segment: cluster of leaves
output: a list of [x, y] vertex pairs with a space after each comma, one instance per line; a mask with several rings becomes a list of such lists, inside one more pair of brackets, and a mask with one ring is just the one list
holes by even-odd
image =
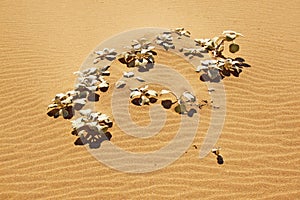
[[127, 67], [143, 67], [145, 68], [148, 64], [153, 65], [155, 61], [154, 60], [154, 55], [158, 54], [152, 49], [156, 48], [154, 46], [150, 46], [151, 43], [144, 38], [142, 38], [138, 40], [133, 40], [133, 43], [128, 51], [122, 53], [118, 56], [118, 60], [122, 63], [127, 65]]
[[71, 119], [73, 116], [74, 115], [73, 108], [79, 105], [85, 104], [85, 99], [80, 98], [79, 92], [77, 91], [68, 91], [66, 94], [62, 93], [56, 94], [55, 98], [52, 99], [52, 103], [48, 105], [47, 114], [50, 117], [59, 118], [57, 117], [61, 116], [65, 119]]
[[214, 59], [201, 61], [201, 65], [197, 66], [196, 72], [200, 72], [203, 71], [204, 73], [201, 77], [202, 79], [213, 80], [217, 80], [226, 76], [230, 76], [231, 73], [235, 76], [239, 76], [239, 75], [242, 71], [243, 67], [249, 67], [249, 65], [245, 63], [243, 59], [241, 58], [236, 58], [234, 59], [230, 58], [222, 59], [224, 58], [220, 58], [218, 59]]
[[72, 134], [80, 137], [78, 139], [75, 143], [79, 144], [79, 143], [83, 144], [88, 143], [91, 149], [92, 148], [98, 148], [103, 140], [110, 140], [111, 136], [107, 129], [112, 127], [113, 123], [107, 115], [99, 112], [91, 112], [93, 111], [89, 109], [85, 110], [80, 110], [79, 112], [81, 116], [75, 120], [72, 121], [72, 127], [73, 129]]
[[150, 90], [148, 89], [148, 85], [146, 85], [146, 86], [138, 88], [131, 89], [130, 98], [132, 103], [136, 105], [140, 105], [141, 106], [146, 104], [149, 105], [151, 103], [155, 103], [157, 100], [158, 95], [156, 91], [154, 90]]
[[117, 54], [115, 51], [115, 49], [104, 48], [102, 51], [97, 51], [93, 52], [98, 56], [94, 59], [93, 63], [95, 64], [102, 60], [106, 59], [111, 60], [111, 61], [115, 59]]
[[88, 97], [87, 98], [92, 101], [96, 101], [99, 99], [99, 95], [95, 92], [100, 91], [104, 92], [107, 91], [109, 87], [109, 83], [104, 79], [104, 76], [108, 76], [111, 74], [108, 70], [110, 66], [106, 66], [101, 69], [97, 68], [89, 68], [82, 71], [75, 72], [75, 73], [78, 77], [78, 82], [75, 86], [75, 91], [79, 92], [81, 97], [84, 98]]
[[186, 56], [187, 56], [191, 55], [190, 59], [191, 58], [194, 56], [203, 57], [202, 53], [203, 53], [207, 52], [205, 48], [201, 47], [202, 48], [181, 48], [180, 51], [185, 53], [183, 54]]
[[[148, 85], [146, 85], [146, 86], [138, 88], [131, 89], [130, 98], [132, 103], [139, 106], [148, 105], [150, 105], [150, 103], [155, 103], [158, 99], [159, 98], [161, 99], [161, 103], [164, 108], [169, 109], [174, 105], [175, 105], [174, 111], [180, 114], [189, 114], [189, 116], [192, 112], [196, 112], [195, 108], [200, 108], [200, 109], [205, 105], [207, 105], [207, 101], [202, 101], [202, 104], [198, 104], [196, 100], [196, 97], [191, 93], [187, 91], [183, 92], [179, 97], [174, 93], [172, 91], [166, 90], [161, 90], [159, 94], [154, 90], [150, 90], [148, 89]], [[174, 99], [175, 96], [175, 101]]]
[[194, 41], [205, 50], [211, 53], [213, 59], [201, 61], [201, 65], [197, 66], [196, 72], [205, 72], [201, 76], [201, 80], [206, 81], [210, 80], [211, 81], [218, 80], [232, 74], [235, 76], [239, 76], [244, 66], [248, 67], [251, 65], [246, 64], [242, 58], [237, 58], [233, 59], [228, 57], [227, 58], [222, 54], [225, 48], [225, 42], [230, 42], [229, 49], [230, 53], [236, 53], [239, 49], [239, 45], [234, 42], [236, 38], [243, 35], [234, 31], [224, 31], [221, 36], [210, 39], [195, 39]]
[[[110, 66], [108, 66], [101, 68], [89, 68], [82, 71], [74, 72], [78, 77], [74, 90], [69, 91], [65, 94], [61, 93], [56, 95], [52, 102], [48, 107], [47, 115], [51, 117], [57, 118], [61, 116], [65, 119], [71, 119], [74, 115], [76, 109], [82, 116], [72, 122], [74, 135], [79, 135], [80, 137], [75, 143], [81, 142], [85, 141], [90, 144], [95, 144], [95, 141], [100, 141], [101, 138], [110, 138], [107, 129], [112, 126], [112, 122], [105, 114], [97, 113], [92, 113], [91, 110], [80, 110], [85, 106], [88, 101], [98, 101], [100, 96], [95, 92], [100, 91], [104, 92], [108, 90], [109, 84], [104, 78], [104, 76], [108, 76], [111, 74], [108, 70]], [[80, 134], [84, 132], [84, 130], [86, 134]]]
[[156, 43], [159, 45], [163, 46], [165, 50], [172, 49], [176, 48], [175, 47], [173, 43], [173, 38], [170, 33], [164, 33], [159, 35], [158, 35], [156, 39]]
[[207, 50], [207, 51], [212, 53], [213, 57], [223, 57], [222, 52], [224, 51], [225, 47], [225, 42], [229, 42], [231, 43], [229, 46], [229, 51], [232, 53], [237, 53], [235, 52], [239, 51], [239, 45], [235, 43], [235, 39], [240, 36], [244, 36], [243, 35], [234, 31], [223, 31], [222, 35], [218, 37], [215, 37], [211, 39], [195, 39], [196, 44], [202, 47]]
[[[196, 97], [191, 93], [187, 91], [183, 92], [180, 96], [178, 96], [174, 93], [172, 91], [166, 90], [161, 90], [160, 95], [163, 98], [162, 103], [163, 107], [168, 109], [172, 107], [171, 106], [175, 104], [175, 112], [179, 113], [180, 114], [188, 114], [191, 110], [191, 112], [196, 111], [194, 108], [195, 106], [200, 108], [196, 101]], [[175, 97], [176, 100], [174, 101], [169, 97], [166, 96], [169, 94], [170, 94]]]
[[[74, 110], [78, 110], [81, 116], [72, 122], [73, 129], [72, 134], [80, 137], [74, 144], [89, 144], [91, 148], [98, 148], [103, 140], [110, 140], [111, 136], [108, 130], [113, 124], [107, 115], [97, 112], [93, 112], [89, 109], [85, 110], [80, 110], [85, 106], [88, 101], [98, 101], [99, 97], [98, 91], [104, 92], [108, 90], [109, 84], [104, 78], [104, 76], [109, 76], [110, 72], [108, 70], [110, 66], [106, 66], [100, 69], [93, 67], [82, 71], [74, 72], [79, 77], [74, 89], [66, 93], [57, 94], [48, 107], [47, 114], [51, 117], [57, 118], [61, 116], [65, 119], [71, 119], [74, 115]], [[195, 71], [199, 72], [204, 72], [206, 76], [205, 80], [212, 80], [232, 74], [239, 74], [244, 66], [249, 66], [240, 58], [226, 58], [223, 54], [225, 47], [225, 42], [229, 42], [229, 52], [234, 53], [239, 52], [239, 45], [235, 43], [235, 39], [243, 35], [234, 31], [224, 31], [221, 36], [210, 39], [195, 39], [196, 44], [201, 48], [183, 48], [179, 50], [187, 56], [191, 55], [202, 57], [202, 53], [207, 52], [211, 53], [213, 59], [202, 61]], [[170, 90], [162, 90], [159, 94], [154, 90], [148, 89], [148, 85], [143, 87], [131, 89], [130, 98], [133, 104], [141, 106], [156, 102], [160, 97], [163, 108], [169, 109], [175, 104], [174, 111], [180, 114], [190, 114], [196, 112], [195, 107], [200, 108], [208, 104], [208, 101], [202, 99], [201, 104], [197, 103], [196, 98], [193, 94], [187, 91], [178, 96]], [[153, 66], [155, 62], [154, 56], [158, 54], [154, 51], [154, 47], [145, 37], [138, 40], [134, 40], [129, 50], [124, 52], [117, 56], [115, 49], [103, 48], [105, 49], [93, 52], [96, 56], [92, 63], [96, 64], [103, 59], [111, 60], [117, 59], [128, 67], [137, 67], [140, 69], [146, 69]], [[156, 44], [161, 45], [166, 50], [175, 49], [171, 33], [176, 33], [179, 40], [183, 37], [190, 37], [191, 33], [183, 28], [177, 28], [169, 32], [165, 32], [157, 36], [155, 40]], [[123, 77], [130, 78], [134, 76], [134, 72], [124, 72]], [[126, 82], [120, 81], [115, 84], [117, 88], [125, 87]], [[136, 77], [137, 81], [144, 82], [141, 77]]]
[[181, 37], [181, 36], [190, 37], [191, 33], [183, 28], [184, 27], [179, 28], [175, 28], [174, 30], [171, 31], [179, 35], [178, 39], [182, 38]]

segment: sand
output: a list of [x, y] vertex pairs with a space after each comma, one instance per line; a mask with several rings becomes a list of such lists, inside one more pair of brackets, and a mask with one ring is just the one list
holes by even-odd
[[[299, 98], [300, 94], [299, 67], [299, 13], [300, 5], [298, 1], [233, 1], [219, 1], [218, 4], [212, 1], [135, 1], [126, 2], [120, 1], [43, 1], [1, 1], [0, 11], [0, 26], [1, 98], [0, 127], [1, 131], [0, 152], [0, 199], [219, 199], [297, 199], [300, 195], [300, 135], [300, 109]], [[227, 29], [237, 30], [246, 36], [238, 41], [242, 48], [237, 55], [242, 57], [252, 66], [243, 71], [239, 78], [229, 77], [224, 79], [227, 101], [225, 124], [217, 145], [222, 147], [223, 165], [217, 164], [215, 155], [210, 154], [203, 159], [199, 159], [199, 150], [192, 145], [185, 154], [169, 166], [158, 171], [141, 174], [129, 174], [114, 170], [100, 163], [82, 146], [74, 146], [75, 137], [70, 134], [70, 124], [67, 120], [49, 118], [46, 114], [46, 108], [55, 94], [72, 89], [75, 80], [73, 72], [77, 71], [90, 52], [102, 41], [120, 32], [139, 27], [157, 27], [172, 28], [180, 26], [184, 27], [192, 32], [192, 37], [212, 37]], [[138, 141], [118, 132], [113, 133], [112, 142], [130, 151], [151, 151], [161, 147], [175, 134], [171, 131], [167, 136], [158, 134], [154, 139]], [[201, 147], [209, 121], [209, 111], [203, 111], [202, 124], [192, 144]], [[176, 115], [169, 114], [172, 123], [167, 123], [163, 130], [165, 134], [176, 127]], [[204, 85], [197, 79], [191, 79], [195, 74], [187, 74], [193, 85]], [[138, 123], [146, 123], [148, 119], [143, 119], [135, 118]], [[131, 114], [138, 112], [133, 109]]]

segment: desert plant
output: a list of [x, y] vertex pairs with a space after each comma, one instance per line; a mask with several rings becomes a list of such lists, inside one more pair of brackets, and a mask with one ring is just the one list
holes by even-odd
[[163, 46], [165, 49], [166, 50], [170, 49], [174, 49], [175, 47], [173, 43], [173, 38], [170, 33], [165, 33], [158, 35], [156, 39], [156, 43], [159, 45]]
[[187, 91], [183, 92], [180, 96], [178, 96], [173, 92], [169, 90], [161, 90], [160, 95], [160, 96], [164, 96], [168, 94], [170, 94], [175, 97], [175, 99], [177, 100], [173, 101], [169, 98], [164, 98], [162, 101], [162, 103], [163, 107], [168, 108], [170, 108], [173, 104], [177, 104], [174, 111], [180, 114], [185, 114], [191, 110], [191, 108], [195, 106], [199, 107], [199, 106], [196, 102], [196, 97], [191, 93]]
[[235, 73], [239, 74], [242, 71], [243, 63], [242, 61], [238, 59], [234, 59], [228, 58], [226, 59], [221, 58], [217, 59], [214, 59], [201, 61], [201, 65], [198, 66], [196, 70], [196, 72], [198, 72], [202, 71], [206, 74], [207, 74], [210, 79], [212, 80], [217, 78], [221, 76], [225, 76], [231, 73]]
[[182, 48], [181, 47], [180, 52], [183, 52], [185, 56], [187, 56], [191, 55], [192, 57], [195, 56], [199, 56], [201, 57], [203, 52], [204, 54], [206, 51], [206, 49], [202, 47], [200, 48]]
[[72, 134], [78, 136], [80, 140], [88, 141], [86, 142], [89, 143], [91, 148], [99, 147], [102, 139], [102, 141], [106, 139], [107, 139], [108, 128], [112, 127], [113, 123], [109, 118], [108, 116], [102, 113], [98, 112], [92, 112], [92, 110], [88, 109], [86, 110], [80, 110], [79, 112], [81, 116], [75, 120], [72, 121], [72, 127], [73, 129]]
[[220, 75], [220, 68], [218, 66], [218, 62], [219, 61], [211, 59], [213, 60], [207, 60], [201, 61], [201, 65], [198, 66], [196, 70], [196, 72], [200, 72], [202, 71], [206, 74], [207, 74], [210, 79], [212, 80], [219, 77]]
[[109, 83], [105, 80], [103, 76], [109, 76], [110, 72], [108, 71], [109, 67], [110, 66], [106, 66], [101, 69], [95, 68], [89, 68], [82, 71], [77, 72], [73, 73], [78, 76], [78, 82], [75, 86], [75, 91], [79, 91], [81, 97], [85, 97], [93, 95], [95, 95], [95, 92], [99, 90], [103, 92], [107, 91], [109, 87]]
[[97, 51], [93, 52], [97, 55], [96, 57], [93, 61], [94, 65], [95, 64], [104, 59], [113, 60], [116, 58], [117, 52], [116, 54], [115, 49], [104, 48], [102, 51]]
[[171, 31], [179, 35], [178, 39], [182, 38], [181, 37], [181, 36], [190, 37], [191, 33], [183, 28], [182, 27], [180, 28], [176, 28], [173, 30], [172, 28]]
[[231, 44], [229, 46], [229, 51], [232, 53], [237, 53], [235, 52], [239, 51], [239, 45], [235, 43], [235, 39], [240, 36], [244, 36], [243, 35], [234, 31], [227, 30], [229, 31], [223, 31], [222, 35], [218, 37], [215, 37], [211, 39], [195, 39], [196, 44], [200, 46], [205, 48], [207, 51], [212, 52], [213, 57], [221, 57], [223, 56], [222, 53], [224, 50], [224, 43], [227, 42], [231, 42]]
[[154, 103], [157, 99], [158, 94], [157, 93], [155, 90], [150, 90], [148, 89], [148, 85], [146, 85], [146, 86], [138, 88], [131, 89], [130, 98], [135, 105], [149, 105], [150, 103]]
[[149, 64], [154, 64], [154, 58], [153, 56], [158, 54], [152, 49], [156, 48], [154, 46], [150, 46], [151, 43], [144, 38], [143, 38], [139, 40], [134, 40], [132, 45], [131, 46], [130, 50], [122, 53], [118, 56], [118, 60], [122, 63], [127, 65], [127, 67], [145, 67]]
[[71, 119], [73, 116], [74, 115], [73, 110], [74, 105], [80, 103], [85, 103], [85, 100], [79, 98], [79, 92], [75, 91], [69, 91], [65, 94], [61, 93], [57, 94], [56, 95], [54, 99], [52, 99], [52, 103], [48, 105], [47, 114], [50, 117], [59, 118], [57, 117], [61, 116], [65, 119]]

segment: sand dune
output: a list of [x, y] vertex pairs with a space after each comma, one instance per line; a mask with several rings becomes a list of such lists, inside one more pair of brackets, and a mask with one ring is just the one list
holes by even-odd
[[[1, 98], [0, 127], [2, 131], [0, 144], [0, 199], [172, 199], [297, 199], [300, 195], [300, 161], [299, 157], [300, 147], [300, 105], [298, 100], [300, 95], [299, 66], [299, 14], [300, 4], [296, 1], [262, 1], [258, 2], [230, 1], [216, 3], [211, 1], [137, 1], [123, 2], [95, 1], [44, 2], [34, 1], [2, 1], [0, 8], [0, 26]], [[75, 137], [70, 134], [70, 124], [67, 120], [49, 118], [46, 114], [46, 108], [55, 94], [72, 89], [75, 81], [73, 72], [78, 70], [91, 51], [101, 42], [113, 35], [131, 29], [141, 27], [157, 27], [172, 28], [182, 26], [191, 31], [194, 38], [214, 37], [228, 28], [243, 33], [245, 37], [238, 40], [241, 48], [237, 55], [244, 58], [252, 66], [243, 71], [238, 78], [230, 76], [224, 79], [226, 94], [226, 117], [222, 134], [218, 141], [217, 145], [222, 147], [223, 165], [218, 165], [214, 154], [210, 154], [203, 159], [199, 159], [199, 151], [209, 124], [210, 109], [203, 110], [201, 122], [196, 136], [193, 142], [198, 148], [191, 146], [185, 154], [172, 164], [158, 171], [142, 174], [128, 174], [111, 169], [98, 161], [82, 146], [74, 146]], [[122, 133], [115, 125], [112, 130], [113, 137], [111, 142], [129, 151], [151, 152], [162, 147], [173, 137], [178, 124], [175, 113], [168, 112], [169, 121], [159, 135], [145, 140], [139, 140]], [[205, 90], [205, 84], [199, 80], [194, 72], [181, 71], [191, 83], [193, 87], [200, 87], [199, 92]], [[133, 115], [137, 113], [136, 107], [132, 107], [133, 119], [140, 125], [149, 123], [147, 107], [142, 111], [146, 117], [140, 118]], [[109, 105], [98, 105], [106, 114], [112, 114]], [[168, 63], [176, 68], [176, 59], [171, 59]], [[109, 90], [102, 101], [109, 100]]]

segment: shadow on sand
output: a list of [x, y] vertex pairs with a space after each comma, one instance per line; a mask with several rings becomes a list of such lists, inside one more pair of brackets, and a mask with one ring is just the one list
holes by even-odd
[[[87, 134], [79, 136], [74, 143], [76, 145], [83, 145], [88, 144], [90, 149], [100, 148], [103, 141], [111, 141], [109, 140], [113, 137], [112, 136], [110, 132], [105, 132], [107, 133], [100, 134], [94, 131], [86, 132], [86, 133]], [[73, 135], [73, 132], [72, 133]]]

